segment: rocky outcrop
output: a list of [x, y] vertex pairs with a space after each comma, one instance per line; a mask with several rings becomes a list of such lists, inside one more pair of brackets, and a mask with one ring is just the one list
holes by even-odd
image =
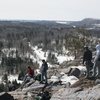
[[[20, 100], [32, 100], [36, 98], [41, 98], [41, 96], [45, 98], [46, 98], [47, 93], [49, 98], [50, 99], [44, 99], [47, 100], [99, 100], [100, 98], [100, 84], [98, 83], [99, 81], [99, 79], [95, 81], [96, 80], [84, 79], [86, 78], [82, 78], [74, 84], [70, 86], [68, 84], [68, 87], [66, 83], [66, 85], [61, 85], [57, 83], [53, 83], [49, 84], [45, 87], [44, 84], [40, 84], [40, 83], [36, 81], [36, 82], [28, 87], [21, 89], [15, 90], [17, 91], [9, 92], [9, 94], [10, 94], [15, 98], [13, 99]], [[45, 89], [44, 91], [43, 88], [45, 88]], [[50, 92], [50, 96], [49, 94]]]
[[53, 74], [49, 80], [48, 78], [48, 84], [40, 84], [42, 83], [36, 80], [31, 80], [30, 82], [23, 84], [25, 85], [16, 90], [8, 93], [14, 97], [14, 100], [32, 100], [38, 98], [38, 99], [40, 98], [44, 98], [41, 100], [50, 100], [51, 97], [51, 100], [99, 100], [100, 98], [100, 79], [90, 78], [92, 79], [87, 79], [83, 76], [79, 77], [81, 73], [80, 71], [84, 71], [83, 72], [86, 70], [82, 70], [83, 68], [83, 65], [82, 68], [80, 66], [79, 68], [81, 69], [76, 68], [73, 67], [71, 71], [68, 72], [72, 75], [76, 75], [77, 76], [72, 76], [68, 75], [70, 76], [66, 75], [69, 73], [65, 73], [61, 70], [56, 72], [58, 73], [54, 75]]
[[100, 79], [95, 79], [97, 80], [93, 79], [80, 78], [79, 81], [78, 81], [74, 84], [69, 87], [64, 88], [60, 89], [53, 94], [51, 98], [51, 100], [100, 100]]
[[97, 85], [92, 88], [93, 87], [83, 90], [84, 89], [79, 87], [73, 88], [65, 88], [61, 89], [53, 95], [51, 99], [49, 100], [100, 100], [100, 84]]
[[[33, 82], [35, 83], [29, 85], [27, 82], [28, 86], [26, 86], [23, 88], [22, 89], [20, 88], [14, 91], [8, 93], [11, 94], [14, 98], [14, 100], [34, 100], [32, 99], [36, 97], [35, 96], [41, 92], [45, 85], [43, 84], [41, 84], [37, 81]], [[29, 83], [30, 83], [30, 82], [29, 81]], [[0, 100], [1, 100], [1, 99], [0, 98]]]
[[[52, 82], [47, 85], [43, 84], [41, 84], [37, 81], [36, 81], [33, 83], [29, 85], [29, 84], [25, 87], [22, 89], [20, 88], [14, 91], [8, 93], [15, 98], [13, 99], [16, 100], [32, 100], [36, 98], [40, 98], [42, 97], [47, 98], [44, 100], [50, 100], [51, 97], [51, 100], [99, 100], [100, 98], [100, 81], [98, 78], [96, 81], [93, 79], [94, 80], [86, 79], [83, 77], [84, 78], [80, 78], [78, 81], [73, 84], [67, 84], [68, 82], [67, 83], [63, 85], [58, 82]], [[10, 100], [8, 99], [3, 99], [6, 100]], [[46, 96], [48, 93], [48, 97]], [[2, 100], [1, 98], [0, 100]], [[47, 99], [48, 98], [50, 99]]]
[[42, 88], [46, 85], [42, 84], [40, 84], [37, 80], [36, 82], [28, 87], [22, 89], [23, 93], [24, 92], [37, 91], [35, 90], [39, 91], [37, 90], [42, 90]]

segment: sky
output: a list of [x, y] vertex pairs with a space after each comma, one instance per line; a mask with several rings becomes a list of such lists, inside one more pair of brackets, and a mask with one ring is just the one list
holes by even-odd
[[100, 19], [100, 0], [0, 0], [0, 20], [61, 20], [72, 21], [81, 20], [85, 18], [96, 18]]

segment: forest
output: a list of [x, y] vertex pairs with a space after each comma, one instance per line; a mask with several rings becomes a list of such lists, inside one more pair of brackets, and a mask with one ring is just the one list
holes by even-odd
[[[44, 53], [45, 52], [49, 49], [50, 53], [48, 56], [48, 61], [49, 61], [53, 62], [52, 58], [55, 58], [53, 54], [50, 60], [51, 53], [55, 51], [59, 54], [62, 54], [63, 52], [63, 47], [70, 51], [70, 55], [71, 55], [75, 56], [75, 60], [81, 54], [85, 45], [89, 45], [91, 47], [95, 47], [95, 45], [99, 40], [100, 35], [99, 34], [99, 30], [87, 30], [86, 27], [73, 27], [71, 23], [71, 25], [64, 24], [60, 24], [52, 21], [35, 21], [31, 22], [23, 21], [0, 21], [0, 59], [1, 63], [0, 64], [0, 68], [5, 70], [11, 73], [13, 73], [13, 71], [16, 67], [16, 71], [23, 70], [25, 69], [25, 66], [29, 65], [33, 65], [33, 64], [38, 67], [39, 66], [36, 62], [35, 64], [32, 59], [29, 58], [31, 57], [25, 57], [24, 55], [28, 52], [32, 53], [32, 51], [28, 44], [30, 44], [33, 46], [38, 46], [38, 47], [43, 49]], [[8, 55], [7, 50], [11, 50], [10, 51]]]

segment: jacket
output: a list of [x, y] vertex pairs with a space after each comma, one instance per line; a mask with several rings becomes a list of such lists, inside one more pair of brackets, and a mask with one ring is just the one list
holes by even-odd
[[91, 61], [92, 59], [92, 53], [89, 49], [85, 51], [83, 57], [83, 65], [85, 61]]

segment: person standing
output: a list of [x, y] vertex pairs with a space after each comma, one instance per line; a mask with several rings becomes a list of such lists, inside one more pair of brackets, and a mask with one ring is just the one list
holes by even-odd
[[99, 77], [100, 79], [100, 43], [96, 45], [96, 55], [94, 61], [93, 71], [93, 75], [91, 76], [95, 77]]
[[40, 70], [41, 74], [41, 82], [42, 84], [44, 80], [46, 85], [48, 83], [47, 80], [47, 74], [48, 66], [47, 62], [43, 59], [42, 61], [42, 65]]
[[90, 73], [92, 62], [91, 63], [92, 57], [92, 51], [88, 49], [90, 48], [86, 47], [85, 46], [85, 50], [83, 56], [83, 65], [85, 62], [87, 73], [86, 74], [86, 78], [89, 78], [90, 77]]

